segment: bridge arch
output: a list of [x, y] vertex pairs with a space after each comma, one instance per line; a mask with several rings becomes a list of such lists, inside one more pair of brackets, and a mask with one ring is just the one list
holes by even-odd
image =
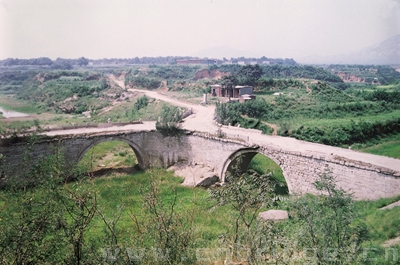
[[258, 154], [264, 155], [276, 163], [282, 170], [283, 177], [285, 178], [287, 186], [289, 193], [292, 193], [291, 183], [287, 175], [281, 166], [281, 162], [274, 157], [267, 155], [262, 152], [260, 152], [259, 147], [251, 147], [247, 148], [243, 148], [239, 149], [232, 153], [224, 163], [220, 176], [221, 182], [225, 183], [225, 176], [227, 172], [232, 172], [235, 168], [239, 170], [239, 172], [246, 172], [252, 159]]
[[77, 160], [74, 162], [78, 162], [81, 161], [84, 156], [90, 149], [99, 144], [103, 142], [114, 141], [121, 141], [126, 143], [131, 147], [134, 152], [140, 168], [144, 169], [146, 168], [146, 164], [144, 160], [144, 153], [140, 147], [135, 143], [126, 138], [117, 136], [118, 137], [114, 136], [112, 137], [99, 139], [92, 142], [90, 142], [90, 144], [86, 146], [82, 149], [77, 157]]

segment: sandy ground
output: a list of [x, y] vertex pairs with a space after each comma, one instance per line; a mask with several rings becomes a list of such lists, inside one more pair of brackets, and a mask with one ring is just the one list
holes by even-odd
[[388, 247], [396, 245], [400, 245], [400, 236], [389, 240], [387, 240], [383, 245], [382, 243], [382, 247]]
[[134, 89], [128, 89], [129, 91], [134, 92], [139, 92], [145, 94], [150, 97], [166, 102], [170, 103], [176, 106], [182, 107], [193, 110], [194, 114], [191, 115], [184, 120], [183, 127], [184, 129], [198, 131], [215, 132], [218, 128], [216, 124], [213, 121], [215, 110], [215, 106], [211, 105], [197, 105], [185, 102], [180, 101], [169, 97], [165, 95], [153, 91]]
[[174, 173], [174, 174], [183, 178], [184, 181], [183, 181], [182, 185], [192, 187], [196, 186], [201, 183], [207, 179], [212, 177], [214, 176], [218, 176], [218, 173], [213, 171], [213, 169], [205, 165], [201, 165], [197, 164], [199, 165], [175, 165], [167, 169], [175, 172]]

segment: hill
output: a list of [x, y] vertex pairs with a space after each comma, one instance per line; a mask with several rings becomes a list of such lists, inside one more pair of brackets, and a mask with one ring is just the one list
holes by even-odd
[[387, 65], [396, 65], [400, 64], [400, 34], [383, 41], [375, 45], [370, 46], [355, 52], [326, 57], [319, 57], [315, 56], [311, 57], [303, 58], [299, 60], [302, 63], [327, 64], [364, 64]]

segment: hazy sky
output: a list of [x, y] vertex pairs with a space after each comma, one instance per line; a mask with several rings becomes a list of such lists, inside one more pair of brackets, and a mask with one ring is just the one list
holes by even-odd
[[345, 53], [370, 46], [400, 33], [400, 0], [0, 0], [0, 59], [13, 58], [51, 57], [74, 58], [83, 56], [87, 58], [129, 58], [137, 56], [173, 56], [214, 55], [208, 49], [218, 46], [222, 57], [238, 56], [237, 51], [242, 51], [245, 56], [260, 56], [290, 58], [298, 58], [317, 55], [322, 56]]

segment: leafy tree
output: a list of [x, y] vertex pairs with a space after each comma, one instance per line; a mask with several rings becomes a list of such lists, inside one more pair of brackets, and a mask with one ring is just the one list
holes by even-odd
[[[234, 167], [232, 172], [228, 172], [226, 176], [227, 184], [210, 190], [210, 197], [216, 201], [216, 207], [227, 206], [231, 213], [232, 230], [226, 236], [225, 241], [232, 249], [232, 256], [233, 260], [247, 259], [254, 262], [261, 257], [258, 257], [260, 249], [268, 250], [272, 239], [279, 244], [283, 244], [281, 231], [270, 224], [257, 219], [259, 211], [262, 207], [267, 208], [272, 206], [277, 198], [274, 192], [276, 183], [271, 181], [271, 173], [262, 175], [253, 170], [242, 173], [238, 167]], [[243, 250], [245, 250], [245, 257], [243, 257]], [[239, 162], [242, 159], [238, 158]]]
[[226, 103], [224, 103], [216, 102], [216, 108], [215, 113], [217, 122], [223, 125], [233, 124], [238, 120], [240, 115], [238, 111], [232, 107], [233, 106]]
[[[55, 150], [54, 154], [43, 159], [38, 163], [32, 166], [30, 156], [30, 148], [26, 149], [26, 158], [23, 162], [25, 168], [16, 175], [10, 175], [7, 179], [6, 189], [2, 192], [4, 205], [0, 210], [0, 264], [59, 264], [63, 263], [70, 264], [98, 264], [100, 260], [94, 248], [97, 242], [88, 242], [84, 240], [93, 219], [97, 212], [96, 191], [92, 190], [86, 186], [86, 179], [81, 179], [71, 186], [65, 183], [68, 178], [76, 176], [77, 172], [64, 164], [64, 158], [60, 149]], [[35, 137], [32, 137], [30, 145], [35, 145]]]
[[354, 202], [352, 200], [351, 195], [336, 186], [336, 181], [331, 172], [327, 171], [314, 183], [315, 188], [322, 193], [319, 195], [306, 195], [294, 201], [292, 205], [296, 220], [299, 222], [301, 229], [298, 239], [304, 248], [313, 249], [314, 263], [319, 264], [354, 264], [360, 262], [360, 255], [362, 252], [361, 244], [368, 238], [368, 232], [364, 223], [353, 224], [356, 214]]
[[221, 85], [227, 89], [231, 89], [235, 87], [239, 82], [236, 75], [230, 75], [222, 77], [221, 81]]
[[240, 104], [239, 107], [241, 114], [248, 115], [249, 117], [256, 118], [262, 118], [266, 113], [267, 112], [273, 108], [263, 99], [258, 99], [254, 100], [248, 101], [243, 104]]
[[[34, 167], [30, 165], [29, 147], [27, 148], [23, 163], [25, 170], [20, 171], [18, 176], [8, 176], [7, 181], [7, 185], [2, 199], [6, 202], [0, 212], [0, 252], [0, 264], [35, 264], [48, 262], [61, 263], [63, 258], [61, 252], [63, 242], [58, 239], [62, 234], [62, 229], [59, 224], [63, 219], [62, 211], [60, 213], [56, 197], [57, 191], [62, 180], [65, 177], [60, 153], [50, 156]], [[32, 138], [30, 144], [31, 147], [36, 141]], [[33, 184], [40, 187], [32, 188]]]
[[89, 64], [87, 63], [89, 63], [87, 59], [83, 57], [79, 57], [81, 58], [78, 58], [77, 62], [79, 66], [85, 66]]
[[258, 79], [262, 76], [263, 72], [262, 68], [257, 64], [255, 65], [246, 65], [241, 68], [237, 73], [236, 76], [237, 74], [238, 83], [241, 85], [246, 85], [255, 86]]

